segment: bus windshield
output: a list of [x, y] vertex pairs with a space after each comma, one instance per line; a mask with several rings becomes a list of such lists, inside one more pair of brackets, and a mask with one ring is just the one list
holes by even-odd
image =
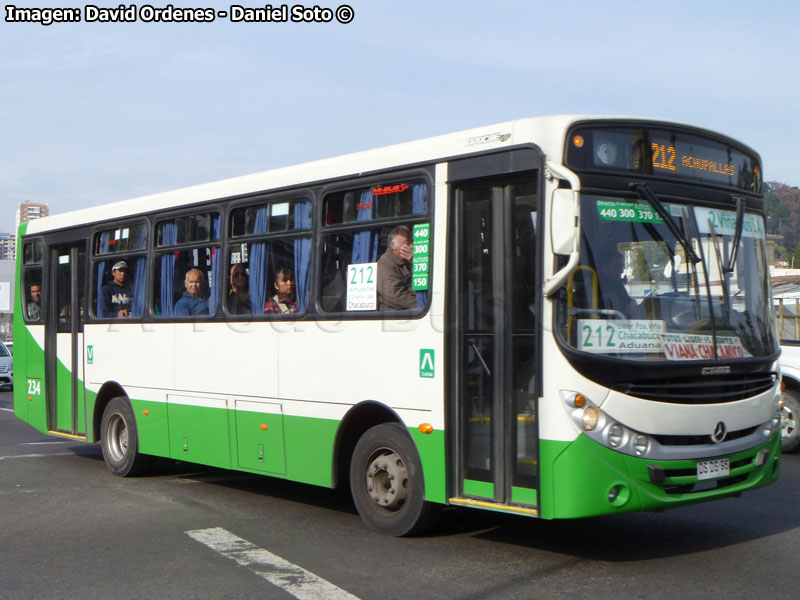
[[582, 234], [579, 265], [558, 297], [557, 326], [562, 342], [575, 350], [598, 355], [640, 361], [725, 361], [769, 356], [777, 352], [767, 271], [765, 224], [761, 215], [744, 211], [737, 252], [732, 252], [737, 235], [737, 211], [665, 202], [662, 215], [673, 219], [670, 225], [649, 202], [603, 196], [583, 195], [581, 201]]

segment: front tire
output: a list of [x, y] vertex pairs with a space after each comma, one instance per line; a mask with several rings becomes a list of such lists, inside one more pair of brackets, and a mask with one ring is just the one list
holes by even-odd
[[373, 427], [364, 433], [355, 446], [350, 467], [350, 483], [353, 500], [362, 519], [369, 528], [380, 533], [396, 536], [412, 535], [420, 532], [431, 525], [436, 512], [434, 506], [425, 500], [421, 462], [413, 442], [405, 428], [397, 423], [387, 423]]
[[103, 413], [101, 424], [101, 444], [104, 461], [112, 473], [121, 477], [139, 475], [147, 471], [151, 466], [153, 457], [138, 453], [138, 432], [133, 411], [127, 398], [121, 397], [115, 397], [108, 404]]
[[789, 453], [797, 451], [800, 446], [800, 429], [798, 429], [798, 420], [800, 420], [800, 394], [793, 389], [786, 388], [783, 392], [783, 407], [781, 413], [782, 441], [782, 452]]

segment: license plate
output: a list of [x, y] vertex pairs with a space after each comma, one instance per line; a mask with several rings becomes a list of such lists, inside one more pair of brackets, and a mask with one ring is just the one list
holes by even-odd
[[730, 473], [730, 463], [728, 458], [724, 458], [718, 459], [704, 461], [697, 462], [697, 480], [705, 480], [728, 476]]

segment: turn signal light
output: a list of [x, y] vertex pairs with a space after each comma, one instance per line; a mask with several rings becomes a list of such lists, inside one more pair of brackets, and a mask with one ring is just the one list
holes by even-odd
[[433, 426], [431, 424], [427, 423], [423, 423], [418, 426], [419, 431], [424, 434], [431, 434], [434, 430]]
[[264, 424], [260, 424], [259, 427], [259, 429], [264, 431], [268, 430], [268, 425]]

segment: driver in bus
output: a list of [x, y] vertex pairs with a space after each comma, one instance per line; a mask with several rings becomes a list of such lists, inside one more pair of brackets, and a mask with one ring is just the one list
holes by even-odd
[[[588, 260], [583, 267], [579, 267], [575, 274], [574, 293], [576, 307], [585, 309], [592, 308], [615, 311], [629, 318], [637, 308], [637, 302], [628, 294], [623, 276], [625, 265], [624, 255], [617, 250], [616, 245], [612, 244], [606, 247], [594, 248], [594, 252], [583, 249], [582, 256]], [[597, 296], [595, 299], [595, 277], [597, 286]]]
[[630, 295], [625, 285], [627, 278], [623, 274], [625, 267], [624, 255], [616, 250], [616, 248], [612, 248], [596, 266], [599, 288], [599, 306], [603, 308], [612, 309], [622, 313], [629, 318], [637, 308], [637, 303]]

